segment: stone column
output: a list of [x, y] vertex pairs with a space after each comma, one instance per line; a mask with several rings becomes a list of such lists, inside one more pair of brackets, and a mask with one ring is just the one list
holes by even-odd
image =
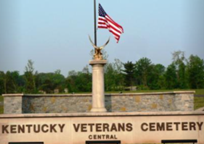
[[104, 89], [104, 65], [108, 62], [105, 60], [93, 60], [89, 63], [92, 67], [92, 107], [91, 112], [105, 112], [107, 111], [105, 107]]
[[4, 100], [4, 114], [22, 114], [22, 102], [23, 104], [22, 99], [24, 95], [25, 94], [3, 94]]

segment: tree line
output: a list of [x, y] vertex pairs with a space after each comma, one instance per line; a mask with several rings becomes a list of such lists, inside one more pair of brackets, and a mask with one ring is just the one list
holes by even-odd
[[[119, 59], [115, 59], [113, 63], [107, 63], [104, 69], [105, 91], [124, 91], [128, 87], [136, 86], [140, 90], [179, 89], [197, 89], [204, 88], [204, 60], [199, 57], [191, 54], [189, 58], [185, 58], [184, 52], [180, 51], [177, 51], [172, 54], [172, 63], [166, 67], [161, 64], [156, 64], [152, 63], [150, 59], [144, 57], [135, 62], [130, 61], [123, 63]], [[25, 70], [24, 74], [20, 75], [18, 71], [14, 71], [12, 72], [8, 71], [6, 72], [0, 71], [0, 94], [7, 93], [39, 93], [43, 92], [50, 93], [54, 93], [54, 90], [57, 89], [59, 93], [70, 92], [68, 93], [81, 92], [92, 92], [92, 75], [89, 69], [88, 65], [84, 67], [82, 71], [77, 72], [73, 70], [68, 72], [68, 76], [66, 77], [61, 74], [60, 70], [56, 70], [55, 72], [45, 73], [38, 73], [34, 68], [34, 63], [32, 60], [28, 60]], [[64, 91], [67, 89], [69, 91]]]

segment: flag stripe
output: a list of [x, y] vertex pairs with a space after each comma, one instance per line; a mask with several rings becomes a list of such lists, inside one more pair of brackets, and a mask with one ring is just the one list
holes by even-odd
[[117, 42], [119, 41], [120, 37], [121, 34], [124, 33], [123, 27], [114, 21], [104, 10], [100, 4], [99, 5], [99, 9], [98, 24], [98, 28], [108, 29], [110, 33], [111, 32], [113, 34]]
[[114, 21], [107, 15], [106, 17], [107, 17], [109, 21], [115, 25], [117, 27], [121, 29], [122, 29], [123, 32], [123, 30], [122, 26], [121, 26]]
[[119, 33], [122, 33], [122, 30], [121, 29], [117, 27], [113, 24], [110, 22], [109, 21], [109, 26], [113, 29]]
[[116, 34], [120, 36], [121, 34], [121, 33], [117, 31], [114, 27], [110, 27], [109, 29], [111, 30]]

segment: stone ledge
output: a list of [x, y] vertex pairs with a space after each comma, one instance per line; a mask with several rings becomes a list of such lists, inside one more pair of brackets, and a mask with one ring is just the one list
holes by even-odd
[[4, 94], [1, 96], [6, 97], [76, 97], [74, 96], [78, 97], [83, 96], [81, 97], [92, 96], [92, 94]]
[[195, 111], [199, 111], [204, 112], [204, 107], [202, 107], [200, 108], [195, 110]]
[[144, 95], [155, 95], [170, 94], [193, 94], [196, 92], [194, 91], [170, 91], [168, 92], [154, 92], [140, 93], [109, 93], [111, 94], [106, 93], [105, 95], [108, 96], [134, 96], [141, 95], [139, 96]]
[[92, 96], [92, 94], [26, 94], [23, 96], [28, 97], [83, 97]]
[[25, 95], [22, 93], [20, 94], [4, 94], [1, 96], [6, 97], [21, 97]]
[[113, 112], [103, 113], [92, 113], [94, 112], [88, 113], [61, 113], [63, 114], [58, 113], [42, 114], [0, 114], [0, 119], [7, 118], [34, 118], [57, 117], [116, 117], [121, 116], [119, 117], [136, 116], [179, 116], [187, 116], [200, 115], [204, 116], [204, 112], [195, 112], [197, 111], [189, 112], [185, 112], [180, 111], [176, 112], [117, 112], [111, 113]]
[[173, 91], [173, 93], [178, 94], [194, 94], [196, 92], [194, 91]]
[[[90, 97], [93, 95], [91, 94], [3, 94], [3, 97], [55, 97], [53, 96], [58, 97], [76, 97], [74, 96], [79, 97], [88, 97], [86, 96]], [[154, 95], [171, 94], [193, 94], [196, 92], [194, 91], [171, 91], [169, 92], [156, 92], [140, 93], [110, 93], [106, 93], [105, 96], [136, 96], [140, 95], [138, 96], [147, 95]]]

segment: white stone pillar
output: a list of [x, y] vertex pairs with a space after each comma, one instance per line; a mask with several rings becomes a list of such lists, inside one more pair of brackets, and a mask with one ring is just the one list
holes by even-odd
[[105, 112], [107, 111], [105, 107], [104, 89], [104, 65], [108, 62], [105, 60], [93, 60], [89, 63], [92, 67], [92, 107], [91, 112]]

